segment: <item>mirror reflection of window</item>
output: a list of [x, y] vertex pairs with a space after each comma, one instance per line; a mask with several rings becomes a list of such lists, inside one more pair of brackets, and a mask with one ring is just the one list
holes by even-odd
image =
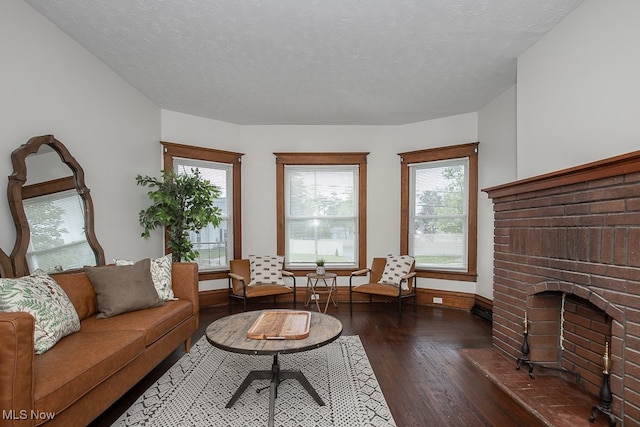
[[24, 200], [24, 209], [30, 228], [30, 242], [26, 256], [30, 272], [38, 270], [49, 273], [61, 270], [80, 268], [86, 265], [96, 265], [95, 255], [89, 245], [85, 236], [85, 228], [83, 202], [75, 190], [61, 192], [32, 198]]

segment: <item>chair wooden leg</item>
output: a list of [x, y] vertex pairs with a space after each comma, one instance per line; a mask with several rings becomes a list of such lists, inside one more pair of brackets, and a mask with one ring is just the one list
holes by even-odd
[[190, 337], [185, 340], [185, 353], [189, 353], [191, 349], [191, 343], [192, 345], [191, 337]]

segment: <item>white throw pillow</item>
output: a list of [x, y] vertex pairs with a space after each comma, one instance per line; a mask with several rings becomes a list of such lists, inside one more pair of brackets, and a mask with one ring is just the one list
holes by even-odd
[[[389, 255], [387, 258], [385, 268], [379, 282], [378, 283], [392, 284], [399, 287], [402, 277], [409, 273], [414, 262], [414, 258], [408, 255], [396, 256]], [[402, 290], [408, 290], [408, 285], [407, 281], [402, 281]]]
[[282, 274], [284, 260], [284, 256], [260, 256], [250, 255], [250, 284], [277, 284], [284, 285], [284, 280]]
[[[164, 300], [176, 299], [172, 289], [172, 254], [168, 254], [159, 258], [151, 259], [150, 269], [153, 283], [159, 297]], [[117, 266], [134, 265], [134, 261], [117, 259], [113, 261]]]
[[0, 312], [27, 312], [35, 318], [34, 347], [36, 354], [42, 354], [52, 347], [63, 337], [80, 330], [80, 321], [77, 313], [73, 305], [64, 291], [50, 276], [44, 275], [37, 276], [27, 276], [20, 278], [8, 278], [0, 279]]

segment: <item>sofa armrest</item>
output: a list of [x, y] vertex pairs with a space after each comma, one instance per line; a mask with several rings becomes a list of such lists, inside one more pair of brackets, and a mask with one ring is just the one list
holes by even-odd
[[198, 267], [197, 263], [173, 263], [172, 268], [172, 286], [175, 297], [182, 300], [187, 300], [192, 303], [194, 316], [199, 313], [199, 290], [198, 286], [199, 282], [198, 273]]
[[34, 425], [34, 419], [30, 417], [24, 417], [23, 414], [30, 414], [34, 408], [34, 338], [35, 320], [30, 314], [22, 312], [2, 312], [0, 316], [0, 414], [6, 414], [0, 418], [0, 426], [21, 426]]

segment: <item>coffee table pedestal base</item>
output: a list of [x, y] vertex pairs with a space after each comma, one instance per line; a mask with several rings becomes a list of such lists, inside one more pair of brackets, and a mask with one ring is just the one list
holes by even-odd
[[[264, 370], [251, 371], [244, 380], [226, 405], [226, 409], [232, 407], [242, 394], [254, 380], [258, 380], [271, 379], [270, 389], [269, 410], [269, 427], [274, 427], [275, 400], [277, 397], [277, 391], [279, 383], [287, 379], [294, 379], [298, 381], [320, 406], [325, 406], [324, 402], [301, 371], [297, 370], [280, 370], [280, 366], [278, 360], [278, 355], [274, 353], [272, 368], [270, 371]], [[261, 392], [260, 388], [257, 392]]]

